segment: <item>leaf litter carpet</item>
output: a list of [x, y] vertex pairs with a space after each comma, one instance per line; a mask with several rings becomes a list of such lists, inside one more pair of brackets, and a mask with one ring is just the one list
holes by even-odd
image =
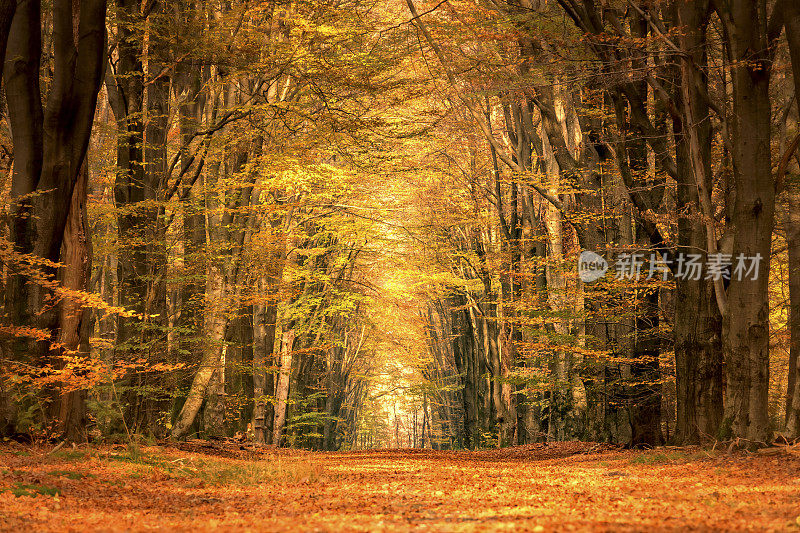
[[800, 454], [791, 447], [770, 455], [708, 451], [692, 447], [631, 451], [590, 443], [572, 442], [529, 445], [497, 450], [449, 452], [425, 450], [378, 450], [338, 453], [262, 449], [240, 443], [192, 441], [174, 446], [83, 447], [58, 449], [13, 445], [0, 445], [0, 531], [513, 531], [800, 531]]

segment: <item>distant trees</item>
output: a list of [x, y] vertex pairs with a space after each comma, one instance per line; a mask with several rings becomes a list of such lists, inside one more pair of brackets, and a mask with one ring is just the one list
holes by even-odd
[[[450, 115], [467, 117], [465, 127], [483, 137], [483, 147], [453, 150], [438, 163], [444, 172], [456, 161], [474, 161], [467, 172], [461, 167], [474, 212], [497, 211], [497, 222], [479, 216], [447, 231], [465, 235], [448, 246], [470, 267], [454, 269], [454, 285], [442, 288], [443, 313], [452, 308], [450, 320], [429, 316], [433, 357], [451, 337], [451, 372], [463, 382], [464, 441], [473, 447], [476, 424], [507, 436], [506, 424], [516, 428], [513, 442], [569, 436], [646, 444], [738, 437], [751, 444], [769, 442], [777, 424], [769, 396], [771, 310], [777, 305], [768, 290], [776, 195], [774, 168], [781, 157], [772, 130], [778, 108], [770, 87], [774, 61], [782, 61], [780, 37], [793, 12], [786, 2], [744, 2], [721, 5], [713, 2], [606, 3], [561, 1], [477, 4], [453, 1], [430, 13], [408, 1], [428, 61], [437, 60], [433, 73], [449, 84]], [[642, 274], [657, 272], [648, 282], [570, 284], [572, 267], [581, 249], [596, 251], [611, 260], [622, 254], [640, 254]], [[726, 257], [729, 265], [720, 275], [687, 276], [681, 257], [695, 253], [703, 265]], [[490, 409], [491, 383], [515, 384], [517, 394], [504, 397], [502, 409]], [[491, 335], [491, 344], [482, 340], [486, 330], [465, 317], [488, 317], [511, 336]], [[730, 258], [753, 258], [761, 273], [742, 276]], [[508, 367], [491, 366], [495, 341], [499, 352], [512, 354]], [[796, 394], [796, 358], [790, 357], [789, 396]], [[480, 269], [492, 254], [509, 261], [502, 268]], [[548, 384], [544, 389], [526, 368], [537, 368]], [[662, 283], [659, 268], [668, 268], [675, 283]], [[786, 238], [793, 242], [795, 222], [786, 218]], [[504, 313], [487, 314], [486, 305], [494, 301]], [[502, 413], [516, 413], [516, 421], [499, 423]], [[669, 392], [674, 353], [675, 393]], [[465, 143], [474, 143], [471, 133], [461, 136]]]
[[[212, 436], [250, 431], [262, 443], [278, 440], [328, 448], [339, 447], [349, 438], [370, 371], [364, 366], [371, 349], [359, 262], [368, 243], [369, 223], [352, 225], [348, 211], [356, 180], [365, 183], [346, 158], [360, 157], [353, 148], [380, 124], [366, 115], [377, 109], [369, 104], [384, 88], [393, 59], [366, 39], [379, 15], [355, 1], [342, 11], [311, 3], [257, 4], [135, 3], [120, 1], [105, 16], [105, 3], [56, 3], [52, 13], [41, 12], [37, 2], [0, 4], [0, 30], [11, 24], [4, 81], [14, 156], [9, 233], [12, 246], [3, 256], [25, 268], [6, 263], [4, 373], [4, 435], [20, 431], [84, 440], [88, 433], [140, 432], [181, 437], [199, 431]], [[78, 355], [83, 359], [73, 372], [61, 371], [61, 357]], [[90, 248], [92, 238], [107, 255], [92, 266]], [[34, 392], [46, 382], [46, 390], [65, 391], [63, 400]], [[89, 426], [83, 414], [88, 391], [92, 410]], [[28, 350], [31, 335], [38, 337], [39, 355]], [[88, 339], [94, 326], [99, 332], [89, 355]], [[47, 106], [40, 109], [40, 87], [44, 88]], [[71, 380], [59, 387], [56, 376]]]

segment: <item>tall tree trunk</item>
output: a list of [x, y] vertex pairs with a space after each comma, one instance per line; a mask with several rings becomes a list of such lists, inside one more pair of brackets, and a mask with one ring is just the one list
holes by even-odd
[[790, 354], [789, 358], [786, 403], [786, 428], [788, 435], [794, 438], [800, 437], [800, 186], [798, 175], [794, 175], [787, 182], [786, 190], [787, 194], [786, 233], [788, 251], [789, 305]]
[[[222, 364], [223, 348], [227, 324], [226, 305], [227, 296], [225, 292], [226, 286], [223, 268], [218, 262], [210, 261], [206, 276], [206, 291], [205, 314], [202, 334], [205, 340], [200, 365], [196, 372], [186, 399], [171, 432], [172, 438], [179, 438], [185, 436], [192, 426], [205, 398], [209, 385], [214, 377], [215, 373], [224, 372]], [[206, 429], [214, 432], [219, 429], [214, 425], [221, 425], [221, 421], [217, 418], [211, 418], [211, 426]]]
[[[42, 112], [39, 82], [39, 58], [42, 48], [40, 9], [38, 1], [24, 1], [19, 3], [11, 25], [7, 57], [11, 58], [5, 74], [10, 123], [15, 154], [15, 162], [11, 188], [12, 199], [16, 201], [33, 192], [39, 193], [19, 203], [13, 214], [12, 237], [16, 251], [35, 255], [54, 264], [60, 262], [65, 230], [73, 202], [73, 196], [87, 152], [104, 64], [106, 2], [102, 0], [84, 0], [78, 3], [67, 0], [55, 0], [52, 9], [53, 64], [46, 105]], [[55, 292], [49, 283], [12, 276], [6, 288], [5, 300], [7, 315], [14, 325], [36, 327], [47, 332], [50, 338], [33, 346], [19, 343], [10, 348], [10, 360], [26, 359], [35, 365], [47, 365], [49, 356], [60, 355], [51, 345], [61, 336], [62, 324], [58, 306], [46, 306], [45, 301]], [[57, 279], [55, 267], [48, 266], [40, 273], [51, 280]]]
[[[31, 249], [30, 222], [30, 199], [27, 195], [34, 191], [41, 171], [41, 158], [36, 155], [41, 152], [42, 140], [41, 104], [39, 92], [40, 36], [33, 31], [39, 31], [40, 7], [37, 1], [18, 2], [14, 0], [5, 0], [0, 6], [0, 49], [3, 53], [3, 77], [14, 151], [14, 163], [10, 196], [13, 203], [10, 207], [10, 236], [17, 252], [29, 253]], [[20, 275], [9, 275], [6, 280], [3, 302], [6, 318], [10, 324], [30, 324], [30, 318], [27, 314], [25, 279]], [[16, 430], [18, 404], [13, 398], [13, 384], [7, 380], [12, 374], [13, 369], [6, 367], [7, 363], [2, 363], [0, 375], [0, 436], [12, 435]], [[15, 354], [25, 349], [24, 342], [12, 341], [2, 347], [6, 361], [15, 360]]]
[[[64, 232], [64, 241], [62, 251], [62, 268], [60, 272], [61, 286], [70, 290], [79, 291], [87, 289], [91, 270], [91, 257], [86, 210], [86, 193], [88, 178], [87, 165], [84, 163], [73, 192], [70, 213]], [[80, 372], [80, 365], [86, 362], [90, 354], [89, 347], [89, 336], [91, 316], [91, 311], [83, 307], [82, 302], [65, 298], [61, 305], [60, 316], [61, 327], [59, 341], [63, 355], [77, 359], [76, 367]], [[70, 383], [68, 378], [81, 379], [68, 371], [66, 381], [60, 385], [58, 402], [54, 405], [54, 412], [61, 435], [69, 442], [81, 442], [86, 441], [85, 427], [86, 423], [86, 388], [79, 383]], [[63, 368], [67, 362], [63, 360], [57, 364]]]
[[[734, 270], [727, 297], [727, 308], [724, 314], [724, 342], [727, 378], [725, 409], [725, 418], [733, 436], [745, 438], [753, 444], [771, 442], [771, 432], [768, 413], [769, 365], [769, 311], [768, 284], [775, 199], [771, 162], [771, 110], [769, 94], [770, 69], [769, 48], [765, 31], [766, 25], [758, 3], [750, 0], [733, 0], [728, 11], [720, 13], [730, 25], [730, 54], [732, 63], [734, 132], [733, 147], [733, 165], [736, 196], [732, 216]], [[737, 274], [738, 261], [743, 261], [745, 270]], [[746, 271], [758, 263], [758, 273]]]
[[264, 275], [258, 280], [260, 296], [266, 300], [253, 306], [253, 321], [254, 335], [253, 364], [254, 398], [255, 404], [253, 418], [254, 437], [256, 442], [263, 444], [270, 444], [272, 440], [272, 429], [274, 418], [274, 407], [271, 400], [275, 393], [274, 388], [275, 382], [272, 370], [275, 365], [273, 354], [277, 321], [277, 302], [269, 300], [277, 296], [270, 290], [270, 283]]
[[142, 206], [145, 199], [156, 200], [155, 190], [146, 186], [144, 152], [144, 67], [141, 59], [145, 52], [143, 21], [140, 12], [140, 3], [136, 0], [116, 0], [118, 45], [118, 59], [115, 72], [109, 71], [106, 78], [110, 103], [118, 124], [117, 155], [117, 165], [114, 191], [116, 205], [120, 210], [118, 217], [118, 238], [120, 245], [118, 264], [118, 282], [120, 286], [120, 305], [136, 312], [136, 316], [118, 318], [117, 350], [136, 353], [143, 348], [138, 341], [142, 331], [140, 322], [146, 297], [146, 279], [148, 264], [147, 248], [152, 236], [147, 234], [155, 221], [151, 214], [153, 208]]
[[333, 346], [330, 350], [326, 379], [325, 418], [323, 424], [323, 449], [329, 451], [335, 451], [337, 422], [340, 417], [341, 408], [344, 398], [345, 389], [347, 385], [343, 370], [344, 358], [349, 347], [345, 339], [344, 347]]
[[286, 261], [287, 245], [283, 217], [275, 217], [270, 223], [275, 239], [275, 244], [266, 266], [266, 271], [259, 279], [259, 296], [264, 300], [254, 305], [254, 350], [253, 371], [255, 404], [253, 424], [256, 442], [267, 444], [272, 443], [275, 415], [274, 417], [275, 406], [272, 402], [272, 398], [275, 394], [275, 361], [273, 356], [278, 317], [277, 313], [279, 293]]
[[[675, 345], [677, 410], [675, 442], [679, 444], [698, 443], [702, 440], [717, 438], [723, 415], [723, 381], [722, 320], [716, 298], [714, 283], [710, 280], [679, 277], [676, 280], [674, 324]], [[699, 194], [711, 190], [711, 125], [709, 108], [699, 91], [707, 89], [707, 77], [701, 70], [696, 76], [689, 67], [684, 66], [686, 88], [675, 95], [678, 109], [684, 110], [681, 119], [673, 122], [676, 135], [677, 201], [686, 211], [678, 220], [677, 253], [691, 254], [708, 249], [708, 225], [704, 223]], [[707, 2], [675, 2], [674, 24], [683, 28], [679, 36], [681, 48], [691, 54], [693, 64], [701, 67], [706, 64], [706, 46]], [[690, 135], [695, 137], [697, 152], [692, 153]], [[707, 262], [707, 258], [702, 256], [701, 261]], [[696, 182], [699, 176], [700, 187]]]
[[[787, 206], [785, 223], [788, 254], [789, 301], [790, 305], [789, 315], [790, 351], [786, 403], [786, 416], [785, 420], [787, 432], [791, 437], [800, 437], [800, 175], [794, 174], [786, 177], [786, 194]], [[800, 96], [800, 4], [790, 0], [782, 0], [778, 8], [783, 8], [783, 16], [792, 65], [795, 97], [795, 103], [798, 107], [798, 117], [800, 117], [800, 105], [797, 100]], [[800, 123], [795, 134], [800, 136]]]
[[287, 415], [287, 405], [289, 394], [293, 353], [292, 353], [295, 337], [295, 333], [294, 329], [289, 329], [283, 332], [281, 343], [281, 360], [279, 373], [277, 377], [275, 414], [272, 443], [276, 446], [280, 446]]
[[[150, 365], [168, 362], [168, 338], [167, 280], [168, 255], [164, 204], [149, 207], [146, 213], [148, 220], [147, 261], [145, 282], [144, 321], [142, 336]], [[167, 137], [169, 130], [169, 114], [170, 78], [164, 75], [152, 81], [147, 88], [147, 118], [145, 130], [144, 167], [145, 181], [152, 197], [161, 200], [166, 183], [168, 170], [167, 155]], [[156, 387], [160, 392], [145, 400], [145, 411], [146, 419], [142, 422], [149, 428], [154, 428], [161, 436], [162, 426], [155, 423], [154, 417], [163, 412], [168, 412], [171, 400], [168, 384], [170, 377], [154, 372], [147, 372], [144, 376], [148, 385]], [[159, 72], [163, 67], [163, 62], [155, 59], [161, 55], [160, 45], [164, 44], [159, 35], [151, 36], [150, 40], [153, 51], [150, 55], [149, 72]]]
[[[162, 74], [145, 86], [145, 74], [160, 73], [166, 60], [161, 8], [155, 8], [143, 16], [140, 2], [133, 0], [116, 0], [117, 55], [114, 73], [109, 69], [105, 81], [110, 103], [117, 122], [117, 165], [114, 191], [118, 217], [118, 282], [120, 286], [120, 305], [134, 312], [134, 316], [119, 316], [116, 349], [122, 356], [145, 353], [149, 364], [165, 361], [166, 296], [165, 273], [166, 267], [165, 228], [163, 224], [163, 207], [156, 204], [167, 180], [166, 143], [168, 128], [170, 78]], [[130, 379], [131, 390], [125, 394], [129, 423], [132, 427], [151, 426], [151, 418], [162, 403], [156, 394], [141, 392], [159, 387], [161, 380], [151, 372], [140, 372]]]
[[[183, 224], [182, 261], [184, 270], [182, 274], [187, 281], [180, 288], [180, 308], [177, 320], [178, 327], [184, 332], [178, 339], [181, 361], [192, 365], [198, 361], [197, 354], [201, 352], [202, 341], [200, 334], [202, 330], [203, 302], [203, 280], [207, 258], [205, 254], [206, 236], [206, 223], [203, 206], [205, 178], [202, 166], [204, 162], [194, 162], [196, 181], [182, 185], [181, 200]], [[177, 89], [189, 91], [188, 101], [178, 107], [178, 123], [182, 139], [181, 167], [188, 169], [194, 160], [188, 147], [190, 140], [196, 132], [206, 110], [207, 97], [201, 90], [200, 73], [198, 68], [193, 72], [179, 72]], [[173, 407], [175, 416], [182, 407], [185, 397], [178, 396]], [[178, 383], [180, 389], [189, 386], [189, 382]]]

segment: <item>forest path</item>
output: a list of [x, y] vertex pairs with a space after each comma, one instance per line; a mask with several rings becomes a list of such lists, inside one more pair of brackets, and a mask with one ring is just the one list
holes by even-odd
[[182, 445], [183, 449], [164, 447], [126, 447], [80, 448], [50, 453], [50, 448], [0, 446], [0, 531], [173, 530], [268, 531], [687, 531], [783, 531], [800, 529], [800, 457], [796, 450], [774, 456], [710, 454], [699, 449], [623, 451], [577, 443], [557, 443], [477, 452], [439, 452], [427, 450], [384, 450], [341, 453], [320, 453], [285, 450], [262, 452], [236, 445], [227, 450], [199, 445]]

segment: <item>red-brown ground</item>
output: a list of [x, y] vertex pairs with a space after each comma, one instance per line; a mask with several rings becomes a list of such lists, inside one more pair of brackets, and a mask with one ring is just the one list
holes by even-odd
[[479, 452], [440, 452], [416, 450], [390, 450], [344, 453], [262, 452], [244, 446], [191, 443], [178, 447], [69, 448], [51, 452], [52, 448], [0, 445], [0, 531], [173, 530], [284, 531], [800, 531], [800, 457], [795, 449], [771, 456], [706, 452], [698, 448], [622, 451], [581, 443], [558, 443]]

